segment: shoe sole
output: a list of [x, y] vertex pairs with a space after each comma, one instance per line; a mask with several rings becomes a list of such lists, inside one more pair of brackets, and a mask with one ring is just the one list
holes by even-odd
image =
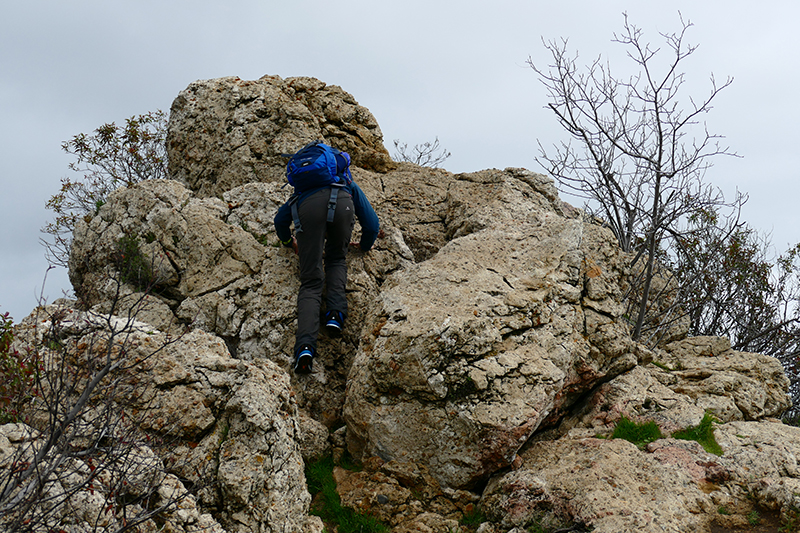
[[339, 324], [326, 324], [326, 331], [330, 337], [331, 336], [336, 337], [341, 336], [342, 332], [342, 328], [337, 325]]
[[297, 374], [306, 374], [311, 373], [312, 367], [313, 357], [309, 355], [306, 354], [299, 356], [295, 364], [294, 371]]

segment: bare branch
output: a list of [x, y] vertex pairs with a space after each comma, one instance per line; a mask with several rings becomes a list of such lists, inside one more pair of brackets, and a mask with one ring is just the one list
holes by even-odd
[[701, 181], [711, 158], [720, 155], [735, 155], [719, 145], [719, 136], [710, 133], [699, 118], [710, 111], [712, 101], [732, 80], [717, 87], [713, 77], [710, 95], [699, 102], [690, 98], [687, 112], [680, 98], [685, 80], [681, 67], [698, 48], [686, 43], [686, 35], [692, 24], [680, 18], [681, 27], [677, 33], [661, 34], [665, 46], [658, 47], [646, 42], [642, 31], [624, 15], [623, 31], [611, 40], [625, 47], [629, 58], [639, 72], [623, 80], [611, 74], [610, 66], [598, 58], [580, 70], [577, 65], [577, 55], [567, 55], [567, 41], [543, 43], [554, 62], [546, 69], [540, 68], [529, 58], [528, 63], [547, 90], [550, 101], [547, 106], [575, 144], [559, 144], [550, 155], [540, 146], [540, 157], [536, 160], [564, 186], [589, 200], [589, 209], [604, 218], [624, 251], [633, 252], [634, 261], [643, 256], [646, 262], [629, 294], [637, 308], [632, 325], [632, 337], [639, 339], [649, 318], [652, 282], [658, 271], [657, 262], [670, 248], [670, 242], [680, 235], [687, 219], [695, 213], [727, 205], [719, 192]]
[[396, 161], [408, 162], [427, 167], [436, 168], [452, 155], [450, 152], [441, 147], [437, 136], [433, 142], [426, 142], [416, 145], [409, 151], [407, 143], [401, 143], [398, 139], [394, 140], [394, 144], [396, 151], [393, 158]]

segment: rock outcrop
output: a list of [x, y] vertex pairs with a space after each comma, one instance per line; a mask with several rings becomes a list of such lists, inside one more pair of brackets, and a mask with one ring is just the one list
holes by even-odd
[[[443, 190], [440, 208], [442, 235], [425, 239], [428, 248], [446, 242], [429, 260], [415, 264], [402, 227], [388, 227], [389, 236], [371, 254], [355, 254], [351, 261], [352, 324], [343, 341], [324, 346], [319, 373], [301, 393], [314, 416], [332, 424], [341, 418], [346, 380], [350, 366], [347, 417], [351, 451], [395, 460], [403, 452], [420, 458], [439, 450], [428, 466], [440, 481], [455, 488], [466, 488], [511, 463], [518, 448], [549, 417], [555, 418], [582, 393], [651, 357], [647, 350], [628, 340], [618, 320], [622, 265], [609, 233], [577, 216], [565, 217], [551, 181], [523, 170], [489, 171], [456, 177], [441, 171], [403, 169], [398, 177], [390, 173], [379, 177], [400, 190], [388, 197], [372, 183], [379, 178], [357, 171], [380, 213], [416, 194], [427, 173], [435, 173]], [[114, 193], [90, 223], [78, 225], [71, 261], [73, 283], [86, 302], [102, 305], [113, 297], [117, 287], [101, 281], [115, 276], [117, 242], [133, 234], [152, 270], [163, 314], [157, 327], [186, 323], [224, 338], [234, 356], [246, 360], [269, 358], [288, 370], [297, 286], [294, 257], [289, 250], [272, 247], [268, 222], [286, 195], [276, 184], [246, 184], [219, 198], [197, 198], [175, 180], [148, 181]], [[414, 445], [400, 437], [414, 434]], [[452, 451], [445, 457], [444, 438]], [[258, 241], [266, 229], [267, 240]]]
[[624, 269], [609, 233], [577, 216], [565, 217], [552, 182], [527, 171], [509, 170], [460, 176], [453, 181], [443, 205], [446, 227], [452, 238], [433, 258], [393, 274], [383, 285], [366, 323], [374, 326], [359, 349], [349, 378], [345, 412], [352, 451], [389, 460], [425, 458], [431, 473], [447, 486], [466, 489], [486, 479], [490, 474], [513, 463], [517, 450], [547, 419], [558, 419], [561, 411], [594, 386], [649, 360], [649, 351], [628, 340], [618, 320], [621, 311], [618, 279]]
[[[376, 119], [343, 90], [310, 78], [267, 77], [252, 82], [229, 78], [195, 82], [179, 95], [172, 106], [168, 140], [171, 179], [147, 181], [112, 193], [95, 217], [77, 223], [69, 273], [79, 300], [73, 313], [132, 315], [149, 325], [135, 333], [136, 346], [169, 345], [144, 371], [156, 387], [159, 415], [143, 431], [178, 434], [180, 444], [161, 457], [169, 474], [201, 486], [197, 471], [213, 478], [220, 490], [197, 490], [191, 495], [199, 513], [227, 531], [316, 531], [323, 525], [308, 515], [310, 502], [302, 471], [303, 461], [349, 453], [365, 464], [362, 472], [335, 471], [343, 503], [390, 523], [394, 531], [454, 531], [460, 518], [480, 508], [489, 521], [480, 528], [485, 533], [544, 523], [606, 531], [704, 531], [722, 520], [716, 510], [725, 505], [736, 518], [757, 508], [789, 511], [796, 503], [798, 431], [774, 420], [788, 407], [788, 382], [776, 359], [733, 351], [724, 338], [691, 339], [678, 329], [667, 346], [647, 347], [632, 341], [621, 313], [627, 265], [610, 232], [560, 200], [551, 178], [515, 167], [458, 174], [389, 160]], [[271, 219], [291, 192], [283, 188], [284, 157], [317, 137], [353, 155], [353, 175], [378, 212], [385, 234], [370, 253], [350, 253], [348, 291], [351, 312], [341, 338], [321, 337], [313, 374], [298, 377], [289, 372], [296, 317], [297, 265], [292, 251], [278, 246]], [[627, 441], [606, 439], [621, 416], [659, 423], [665, 435], [698, 423], [708, 411], [720, 421], [715, 430], [725, 455], [712, 456], [696, 443], [664, 438], [641, 450]]]
[[715, 531], [741, 530], [780, 510], [789, 511], [798, 504], [796, 461], [800, 430], [773, 419], [756, 422], [732, 422], [718, 426], [714, 432], [723, 450], [722, 457], [708, 453], [696, 442], [665, 438], [652, 443], [644, 450], [623, 439], [608, 440], [582, 435], [575, 430], [561, 439], [532, 442], [520, 454], [522, 465], [515, 471], [493, 478], [482, 495], [481, 508], [503, 531], [536, 522], [553, 528], [557, 524], [582, 524], [599, 533]]
[[[145, 435], [157, 436], [170, 445], [156, 449], [162, 457], [151, 459], [171, 465], [162, 480], [149, 481], [171, 493], [185, 494], [180, 509], [194, 509], [189, 516], [179, 513], [174, 516], [188, 532], [202, 523], [220, 523], [225, 531], [302, 531], [313, 525], [308, 516], [310, 497], [304, 482], [299, 416], [287, 374], [267, 359], [256, 364], [231, 357], [222, 339], [196, 328], [176, 337], [156, 330], [151, 325], [125, 318], [116, 318], [79, 311], [62, 302], [36, 311], [17, 327], [17, 346], [44, 346], [46, 338], [57, 331], [61, 349], [46, 351], [48, 364], [55, 368], [90, 369], [110, 355], [122, 361], [110, 374], [113, 386], [104, 381], [89, 401], [89, 405], [113, 400]], [[103, 482], [95, 482], [84, 489], [86, 495], [97, 491], [97, 506], [104, 507], [113, 496], [103, 492]], [[91, 409], [87, 409], [86, 430], [87, 439], [98, 428]], [[91, 470], [66, 463], [67, 477]], [[196, 512], [196, 507], [216, 510], [213, 520]], [[190, 494], [181, 483], [201, 488], [197, 494]], [[130, 433], [108, 437], [130, 441]], [[123, 424], [111, 424], [107, 430], [122, 430]], [[84, 391], [79, 373], [77, 395]], [[85, 512], [96, 517], [98, 510], [91, 508]], [[129, 486], [150, 486], [130, 480]]]
[[320, 139], [350, 154], [355, 165], [361, 168], [382, 172], [393, 168], [394, 164], [384, 146], [381, 130], [374, 116], [339, 86], [331, 86], [312, 78], [290, 78], [285, 80], [276, 76], [265, 76], [255, 82], [229, 77], [192, 83], [178, 95], [171, 107], [168, 143], [170, 177], [184, 183], [200, 197], [221, 197], [225, 192], [247, 183], [279, 181], [286, 161], [281, 154], [292, 154], [310, 140]]

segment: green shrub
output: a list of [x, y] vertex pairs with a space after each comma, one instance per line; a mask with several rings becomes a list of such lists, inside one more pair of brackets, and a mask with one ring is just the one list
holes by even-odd
[[310, 512], [329, 524], [333, 524], [339, 533], [384, 533], [389, 529], [377, 519], [357, 513], [353, 509], [342, 506], [340, 498], [336, 490], [336, 483], [333, 477], [334, 462], [330, 456], [307, 465], [305, 471], [306, 479], [309, 492], [314, 496], [320, 495], [319, 506], [315, 504]]
[[792, 412], [782, 418], [782, 422], [787, 425], [798, 427], [800, 427], [800, 413], [796, 413]]
[[141, 251], [139, 245], [139, 239], [131, 235], [125, 235], [117, 241], [117, 249], [115, 257], [115, 265], [120, 275], [122, 282], [127, 283], [134, 286], [137, 290], [144, 291], [152, 289], [154, 281], [154, 277], [151, 265], [148, 259]]
[[13, 321], [8, 312], [0, 316], [0, 424], [19, 421], [21, 407], [36, 394], [36, 384], [40, 367], [36, 355], [21, 354], [11, 346], [14, 340]]
[[617, 424], [612, 434], [611, 438], [620, 438], [633, 443], [640, 448], [644, 448], [648, 444], [663, 437], [659, 427], [655, 422], [650, 421], [640, 424], [634, 422], [623, 416]]
[[123, 126], [118, 126], [114, 123], [104, 124], [89, 134], [78, 134], [62, 144], [62, 149], [76, 159], [67, 166], [76, 176], [61, 178], [61, 189], [47, 201], [46, 206], [56, 217], [42, 228], [42, 232], [49, 236], [42, 240], [48, 260], [52, 265], [67, 267], [72, 241], [72, 234], [78, 219], [90, 219], [98, 214], [111, 192], [121, 187], [129, 187], [146, 179], [158, 179], [168, 177], [166, 139], [168, 116], [165, 112], [160, 110], [128, 118]]
[[723, 455], [723, 450], [717, 442], [714, 435], [713, 422], [717, 421], [710, 412], [706, 412], [699, 425], [677, 431], [672, 434], [673, 438], [684, 440], [694, 440], [701, 444], [705, 451], [719, 456]]

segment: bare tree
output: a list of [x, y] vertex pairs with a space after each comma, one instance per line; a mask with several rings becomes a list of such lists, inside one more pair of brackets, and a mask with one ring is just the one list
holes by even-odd
[[[733, 81], [729, 78], [719, 86], [712, 75], [710, 93], [704, 99], [682, 98], [681, 91], [685, 81], [682, 64], [698, 47], [686, 44], [685, 35], [691, 24], [682, 19], [679, 33], [661, 34], [666, 49], [654, 48], [643, 40], [642, 30], [629, 23], [625, 14], [624, 30], [612, 40], [626, 47], [637, 72], [628, 78], [614, 77], [608, 64], [598, 58], [583, 69], [579, 69], [576, 56], [567, 55], [567, 41], [544, 43], [555, 62], [545, 70], [529, 58], [528, 62], [548, 90], [549, 108], [573, 140], [555, 147], [550, 155], [542, 147], [538, 162], [564, 186], [590, 202], [589, 207], [609, 225], [624, 251], [633, 253], [633, 265], [643, 260], [638, 270], [643, 275], [630, 291], [637, 308], [631, 318], [633, 338], [640, 339], [652, 297], [651, 291], [659, 257], [669, 248], [669, 242], [684, 233], [687, 219], [702, 211], [713, 210], [725, 205], [739, 206], [746, 200], [739, 195], [728, 205], [720, 192], [704, 183], [703, 178], [713, 156], [734, 154], [719, 144], [721, 137], [710, 133], [702, 121], [716, 96]], [[662, 65], [658, 63], [665, 51], [669, 59]]]
[[434, 141], [415, 145], [410, 151], [406, 143], [401, 143], [398, 139], [394, 140], [394, 144], [396, 151], [393, 157], [395, 161], [408, 162], [427, 167], [436, 168], [449, 158], [452, 153], [441, 147], [437, 136]]
[[[111, 303], [111, 313], [102, 315], [58, 306], [40, 306], [24, 337], [14, 344], [13, 351], [26, 353], [28, 358], [37, 362], [36, 370], [14, 393], [27, 400], [27, 407], [15, 412], [20, 432], [25, 433], [13, 454], [0, 458], [0, 529], [10, 532], [59, 531], [64, 519], [73, 520], [81, 516], [89, 530], [126, 531], [164, 514], [187, 493], [178, 491], [166, 496], [158, 490], [166, 475], [164, 465], [152, 450], [168, 445], [169, 430], [157, 432], [142, 430], [152, 413], [157, 390], [139, 374], [151, 366], [158, 354], [178, 338], [170, 336], [147, 352], [137, 351], [135, 338], [144, 325], [136, 321], [138, 310], [150, 291], [141, 292], [140, 302], [120, 307], [125, 285], [118, 276], [110, 282], [116, 283], [117, 295]], [[90, 516], [79, 508], [89, 499], [88, 494], [101, 499]]]

